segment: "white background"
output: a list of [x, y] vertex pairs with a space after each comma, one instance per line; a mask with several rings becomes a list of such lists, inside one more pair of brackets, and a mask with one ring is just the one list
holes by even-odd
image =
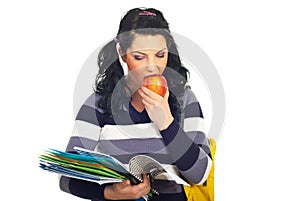
[[0, 58], [0, 78], [1, 102], [0, 106], [1, 130], [1, 200], [36, 200], [82, 200], [59, 191], [57, 176], [38, 169], [38, 156], [43, 149], [50, 147], [60, 149], [65, 148], [73, 126], [73, 93], [77, 77], [84, 62], [94, 50], [116, 34], [120, 18], [129, 9], [140, 6], [153, 7], [161, 10], [169, 21], [171, 30], [193, 40], [206, 52], [215, 65], [222, 79], [225, 90], [227, 110], [225, 126], [217, 147], [215, 181], [215, 200], [299, 200], [300, 196], [297, 187], [300, 179], [299, 150], [297, 141], [299, 133], [299, 70], [300, 37], [299, 23], [300, 15], [298, 2], [289, 0], [279, 1], [254, 0], [250, 1], [200, 1], [196, 4], [189, 1], [161, 1], [144, 1], [139, 0], [121, 1], [80, 1], [76, 0], [56, 1], [15, 1], [0, 2]]

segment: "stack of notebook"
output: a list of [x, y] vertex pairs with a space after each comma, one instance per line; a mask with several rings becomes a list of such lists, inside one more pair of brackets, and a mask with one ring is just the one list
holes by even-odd
[[138, 174], [134, 174], [129, 171], [123, 164], [116, 159], [108, 155], [103, 154], [94, 152], [79, 148], [74, 148], [79, 154], [65, 152], [53, 149], [46, 150], [39, 156], [40, 160], [40, 166], [42, 169], [72, 177], [97, 182], [101, 184], [105, 183], [120, 182], [124, 180], [130, 180], [132, 184], [136, 184], [142, 181], [142, 176]]
[[[128, 165], [125, 165], [112, 156], [103, 153], [92, 151], [78, 147], [74, 147], [77, 153], [70, 153], [53, 149], [46, 150], [39, 156], [40, 160], [40, 168], [48, 171], [75, 178], [100, 183], [98, 184], [121, 182], [125, 180], [130, 180], [131, 184], [134, 185], [143, 182], [142, 174], [148, 174], [151, 180], [156, 179], [158, 176], [167, 175], [178, 184], [189, 185], [188, 183], [172, 172], [168, 169], [163, 167], [158, 161], [146, 155], [138, 155], [131, 158]], [[153, 193], [158, 194], [158, 193], [152, 185], [151, 190], [147, 196], [152, 196]]]

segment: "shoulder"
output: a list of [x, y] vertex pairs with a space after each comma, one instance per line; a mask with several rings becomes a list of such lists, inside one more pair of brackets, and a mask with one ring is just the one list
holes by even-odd
[[100, 126], [102, 125], [105, 117], [106, 112], [103, 108], [99, 107], [98, 103], [101, 98], [102, 98], [99, 94], [95, 93], [92, 93], [86, 100], [81, 107], [76, 117], [76, 120], [84, 121], [87, 122]]
[[105, 110], [103, 108], [99, 107], [98, 101], [99, 102], [101, 100], [102, 96], [94, 92], [94, 93], [91, 94], [86, 100], [82, 106], [84, 106], [92, 108], [100, 112], [101, 113], [105, 113]]
[[193, 103], [198, 103], [198, 100], [196, 96], [190, 87], [189, 86], [187, 87], [186, 88], [182, 97], [181, 98], [183, 102], [184, 107], [185, 106]]
[[190, 87], [187, 87], [184, 92], [183, 96], [181, 97], [182, 101], [183, 109], [184, 107], [185, 116], [188, 117], [192, 117], [196, 116], [204, 118], [203, 117], [203, 115], [201, 107], [199, 102], [195, 94]]

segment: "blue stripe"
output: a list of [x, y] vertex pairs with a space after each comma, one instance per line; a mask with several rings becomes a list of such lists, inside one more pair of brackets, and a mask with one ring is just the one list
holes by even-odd
[[200, 151], [199, 147], [193, 145], [188, 148], [188, 149], [176, 162], [177, 167], [182, 171], [183, 171], [187, 170], [193, 166], [198, 158]]

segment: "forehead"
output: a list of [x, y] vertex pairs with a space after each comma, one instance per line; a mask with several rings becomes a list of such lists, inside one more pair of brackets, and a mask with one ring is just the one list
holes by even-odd
[[164, 36], [160, 35], [144, 35], [136, 34], [135, 38], [134, 38], [131, 46], [129, 49], [130, 51], [147, 50], [161, 50], [165, 48], [167, 48], [166, 40], [165, 40]]

